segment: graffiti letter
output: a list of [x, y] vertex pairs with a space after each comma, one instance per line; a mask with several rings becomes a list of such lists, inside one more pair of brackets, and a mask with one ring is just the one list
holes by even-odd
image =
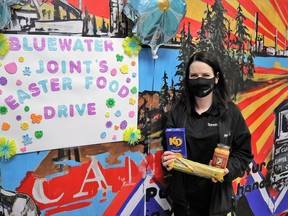
[[41, 203], [46, 204], [50, 203], [57, 202], [63, 197], [64, 193], [63, 193], [58, 197], [55, 199], [49, 199], [45, 194], [43, 186], [43, 181], [44, 183], [45, 179], [36, 179], [33, 187], [32, 192], [34, 199]]
[[[97, 182], [98, 184], [98, 188], [94, 189], [98, 191], [99, 186], [105, 187], [105, 189], [107, 184], [97, 164], [93, 160], [90, 165], [87, 169], [87, 172], [80, 190], [78, 193], [73, 196], [75, 198], [88, 195], [88, 192], [84, 192], [83, 189], [86, 183]], [[90, 172], [94, 172], [93, 173], [95, 177], [93, 178], [88, 178]]]
[[149, 187], [151, 188], [147, 188], [146, 191], [146, 202], [149, 202], [150, 198], [151, 198], [155, 197], [157, 193], [157, 189], [153, 187]]

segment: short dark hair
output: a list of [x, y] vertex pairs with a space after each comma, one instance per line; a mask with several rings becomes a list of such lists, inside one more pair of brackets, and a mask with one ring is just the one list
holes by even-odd
[[186, 106], [187, 109], [188, 107], [188, 112], [190, 112], [192, 107], [196, 104], [195, 103], [194, 97], [191, 96], [189, 92], [188, 85], [189, 76], [190, 70], [190, 66], [193, 62], [197, 61], [205, 63], [209, 65], [213, 70], [214, 76], [218, 78], [218, 82], [215, 86], [213, 93], [213, 100], [216, 100], [219, 104], [219, 102], [227, 108], [228, 104], [231, 100], [228, 92], [225, 79], [222, 71], [220, 65], [219, 61], [215, 55], [213, 53], [205, 51], [202, 51], [194, 53], [188, 61], [187, 66], [185, 71], [184, 84], [184, 88], [182, 93], [181, 100]]

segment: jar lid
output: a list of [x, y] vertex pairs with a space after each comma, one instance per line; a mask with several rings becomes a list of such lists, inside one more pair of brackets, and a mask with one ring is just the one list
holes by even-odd
[[221, 148], [230, 149], [230, 146], [219, 143], [219, 144], [216, 145]]

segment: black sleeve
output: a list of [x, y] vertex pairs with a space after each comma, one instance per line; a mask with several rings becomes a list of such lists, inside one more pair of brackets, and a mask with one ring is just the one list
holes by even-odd
[[247, 125], [244, 118], [243, 117], [239, 108], [235, 105], [233, 109], [232, 121], [231, 128], [232, 137], [230, 146], [231, 148], [230, 154], [227, 166], [229, 172], [225, 177], [225, 179], [232, 180], [236, 179], [237, 177], [241, 177], [244, 175], [245, 171], [248, 167], [253, 158], [251, 143], [251, 134]]

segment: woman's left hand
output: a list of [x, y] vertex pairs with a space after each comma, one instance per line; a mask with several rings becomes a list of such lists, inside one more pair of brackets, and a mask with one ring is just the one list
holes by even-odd
[[[224, 171], [224, 176], [229, 173], [229, 171], [226, 167]], [[217, 183], [218, 182], [216, 178], [213, 177], [211, 178], [212, 182]]]
[[[227, 168], [225, 168], [223, 177], [230, 172], [229, 171]], [[218, 182], [216, 178], [213, 177], [211, 178], [212, 182], [217, 183]], [[209, 165], [213, 164], [212, 163], [212, 160], [211, 159]]]

